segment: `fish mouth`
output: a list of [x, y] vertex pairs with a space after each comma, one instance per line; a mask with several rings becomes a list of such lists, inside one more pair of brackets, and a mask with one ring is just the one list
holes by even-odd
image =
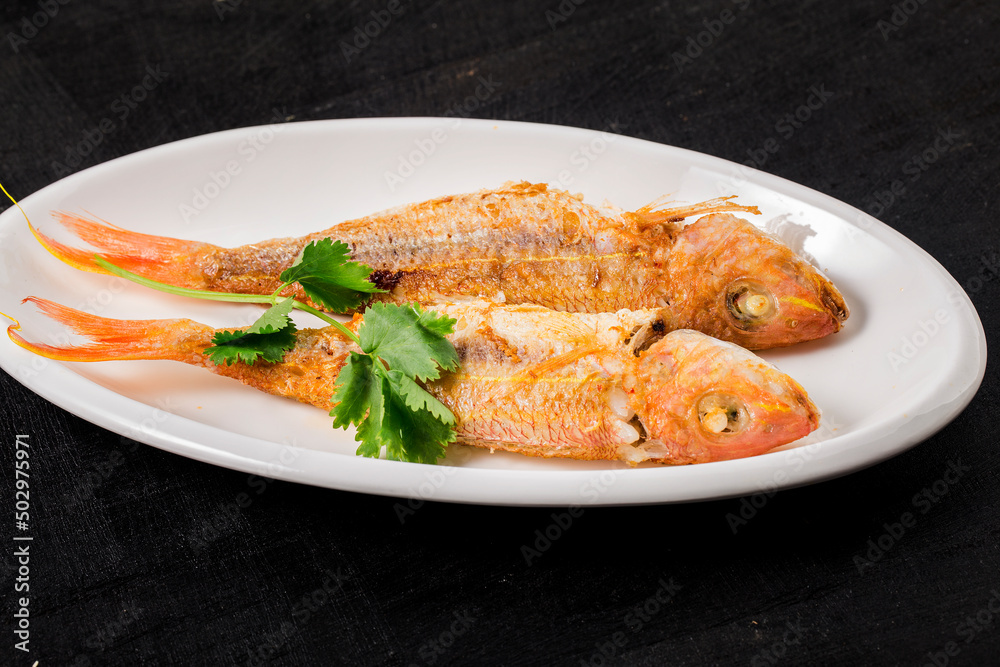
[[838, 330], [848, 318], [850, 313], [845, 301], [840, 293], [828, 282], [822, 285], [820, 296], [820, 300], [825, 309], [834, 319]]

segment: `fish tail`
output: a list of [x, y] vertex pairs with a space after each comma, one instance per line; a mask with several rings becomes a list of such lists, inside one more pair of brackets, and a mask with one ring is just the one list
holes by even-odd
[[689, 217], [711, 213], [722, 212], [741, 212], [759, 215], [761, 211], [755, 206], [745, 206], [730, 202], [736, 196], [725, 196], [694, 204], [681, 206], [665, 207], [669, 202], [663, 202], [662, 198], [636, 210], [634, 214], [639, 218], [639, 226], [642, 231], [656, 225], [679, 222]]
[[99, 252], [67, 246], [43, 234], [31, 226], [32, 232], [41, 245], [60, 260], [78, 269], [99, 273], [109, 273], [94, 261], [97, 255], [120, 267], [142, 276], [177, 286], [196, 288], [203, 288], [204, 278], [202, 273], [197, 267], [197, 258], [216, 248], [210, 244], [132, 232], [110, 224], [63, 212], [54, 212], [56, 219], [72, 233], [95, 248]]
[[96, 361], [165, 359], [197, 363], [202, 358], [200, 353], [209, 343], [213, 330], [209, 327], [184, 319], [140, 320], [120, 320], [101, 317], [73, 309], [45, 299], [30, 296], [22, 302], [32, 302], [45, 314], [77, 334], [92, 340], [88, 345], [71, 345], [68, 336], [52, 336], [54, 344], [29, 341], [19, 333], [21, 326], [17, 321], [8, 327], [8, 336], [17, 345], [42, 356], [59, 361]]
[[[346, 340], [335, 336], [330, 344], [305, 346], [286, 354], [286, 363], [216, 365], [208, 361], [203, 351], [211, 344], [215, 329], [188, 319], [122, 320], [106, 318], [79, 311], [38, 297], [29, 297], [23, 301], [33, 303], [44, 313], [76, 334], [89, 339], [88, 343], [74, 346], [66, 333], [49, 336], [52, 344], [29, 341], [19, 333], [21, 325], [8, 315], [15, 322], [8, 327], [8, 335], [15, 344], [41, 356], [58, 361], [86, 362], [132, 360], [172, 360], [203, 367], [218, 375], [231, 378], [260, 391], [291, 398], [329, 410], [331, 397], [336, 389], [336, 380], [350, 350]], [[317, 334], [314, 329], [310, 335], [315, 338]]]

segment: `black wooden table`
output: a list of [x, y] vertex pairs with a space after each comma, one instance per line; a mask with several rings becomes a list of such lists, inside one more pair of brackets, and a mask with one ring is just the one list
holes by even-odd
[[[735, 532], [727, 518], [743, 507], [740, 499], [684, 505], [589, 509], [530, 566], [521, 551], [561, 510], [428, 504], [401, 523], [395, 500], [256, 479], [135, 443], [71, 416], [0, 373], [4, 536], [2, 665], [249, 664], [570, 664], [841, 664], [986, 665], [1000, 662], [1000, 456], [997, 445], [998, 376], [993, 364], [973, 404], [940, 433], [898, 457], [844, 478], [776, 494]], [[15, 197], [24, 197], [63, 176], [137, 150], [209, 132], [271, 122], [274, 108], [296, 121], [348, 117], [442, 115], [465, 103], [484, 77], [498, 88], [469, 115], [603, 129], [614, 120], [622, 133], [751, 164], [867, 210], [926, 249], [965, 287], [981, 316], [991, 345], [997, 344], [1000, 242], [997, 226], [1000, 114], [1000, 8], [990, 0], [614, 2], [568, 0], [534, 3], [467, 2], [178, 0], [145, 4], [106, 0], [17, 0], [0, 8], [0, 179]], [[32, 451], [30, 593], [21, 593], [12, 524], [16, 435], [29, 434]], [[30, 652], [15, 650], [16, 599], [30, 595]], [[805, 122], [793, 115], [817, 91], [829, 94]], [[792, 130], [773, 152], [764, 143], [783, 128]], [[921, 159], [943, 134], [952, 139], [930, 159]], [[885, 534], [894, 535], [889, 549], [871, 550]]]

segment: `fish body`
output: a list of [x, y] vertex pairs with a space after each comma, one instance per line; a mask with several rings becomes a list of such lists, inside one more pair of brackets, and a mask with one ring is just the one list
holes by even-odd
[[[751, 349], [766, 349], [818, 338], [838, 331], [848, 315], [847, 305], [832, 283], [784, 244], [730, 212], [758, 212], [722, 198], [686, 207], [661, 208], [651, 205], [632, 212], [605, 212], [566, 192], [542, 184], [508, 183], [503, 188], [441, 198], [388, 210], [299, 238], [279, 238], [234, 248], [128, 232], [68, 214], [58, 214], [63, 225], [99, 249], [109, 261], [144, 276], [179, 286], [222, 292], [270, 294], [283, 285], [278, 275], [294, 261], [305, 245], [328, 236], [349, 244], [353, 259], [374, 268], [370, 279], [387, 293], [374, 298], [399, 303], [431, 303], [463, 297], [501, 299], [513, 304], [528, 303], [571, 312], [613, 312], [620, 309], [669, 308], [681, 328], [692, 328]], [[100, 270], [92, 261], [92, 252], [69, 248], [35, 232], [55, 255], [81, 268]], [[706, 213], [690, 225], [680, 225], [683, 218]], [[286, 294], [307, 298], [293, 286]]]
[[[454, 413], [459, 442], [534, 456], [680, 464], [716, 461], [756, 455], [803, 437], [818, 426], [819, 413], [799, 384], [747, 350], [691, 330], [669, 330], [668, 313], [655, 309], [594, 314], [558, 312], [532, 305], [508, 306], [482, 301], [436, 305], [434, 310], [457, 320], [451, 339], [462, 366], [425, 387]], [[72, 361], [168, 359], [202, 366], [261, 390], [329, 409], [338, 372], [356, 346], [333, 328], [299, 330], [295, 346], [280, 363], [212, 365], [203, 354], [216, 330], [190, 320], [114, 320], [90, 315], [41, 299], [31, 298], [45, 313], [94, 341], [86, 346], [64, 347], [30, 343], [11, 326], [7, 334], [19, 345], [50, 358]], [[354, 316], [351, 327], [359, 326], [362, 316]]]

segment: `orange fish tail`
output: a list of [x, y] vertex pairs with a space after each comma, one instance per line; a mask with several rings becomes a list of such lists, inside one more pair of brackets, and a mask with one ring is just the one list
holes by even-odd
[[157, 320], [120, 320], [101, 317], [73, 309], [45, 299], [30, 296], [23, 301], [33, 303], [46, 315], [69, 328], [75, 333], [90, 339], [92, 343], [84, 345], [70, 345], [67, 336], [51, 336], [57, 345], [29, 341], [19, 333], [20, 323], [8, 326], [8, 336], [17, 345], [42, 356], [59, 361], [99, 361], [167, 359], [194, 363], [200, 360], [201, 352], [210, 340], [213, 330], [207, 326], [183, 319]]
[[633, 214], [639, 218], [639, 226], [642, 231], [656, 225], [679, 222], [689, 217], [718, 212], [741, 212], [759, 215], [761, 211], [755, 206], [745, 206], [730, 202], [735, 196], [721, 197], [690, 205], [665, 208], [662, 200], [655, 201], [646, 206], [636, 210]]
[[196, 288], [204, 288], [204, 279], [201, 270], [197, 268], [197, 259], [216, 248], [210, 244], [134, 232], [106, 223], [63, 212], [57, 212], [53, 214], [62, 225], [79, 238], [96, 248], [97, 252], [71, 247], [58, 242], [42, 234], [32, 227], [32, 231], [38, 241], [57, 258], [78, 269], [100, 273], [108, 272], [93, 261], [95, 254], [120, 267], [145, 277], [177, 286]]

